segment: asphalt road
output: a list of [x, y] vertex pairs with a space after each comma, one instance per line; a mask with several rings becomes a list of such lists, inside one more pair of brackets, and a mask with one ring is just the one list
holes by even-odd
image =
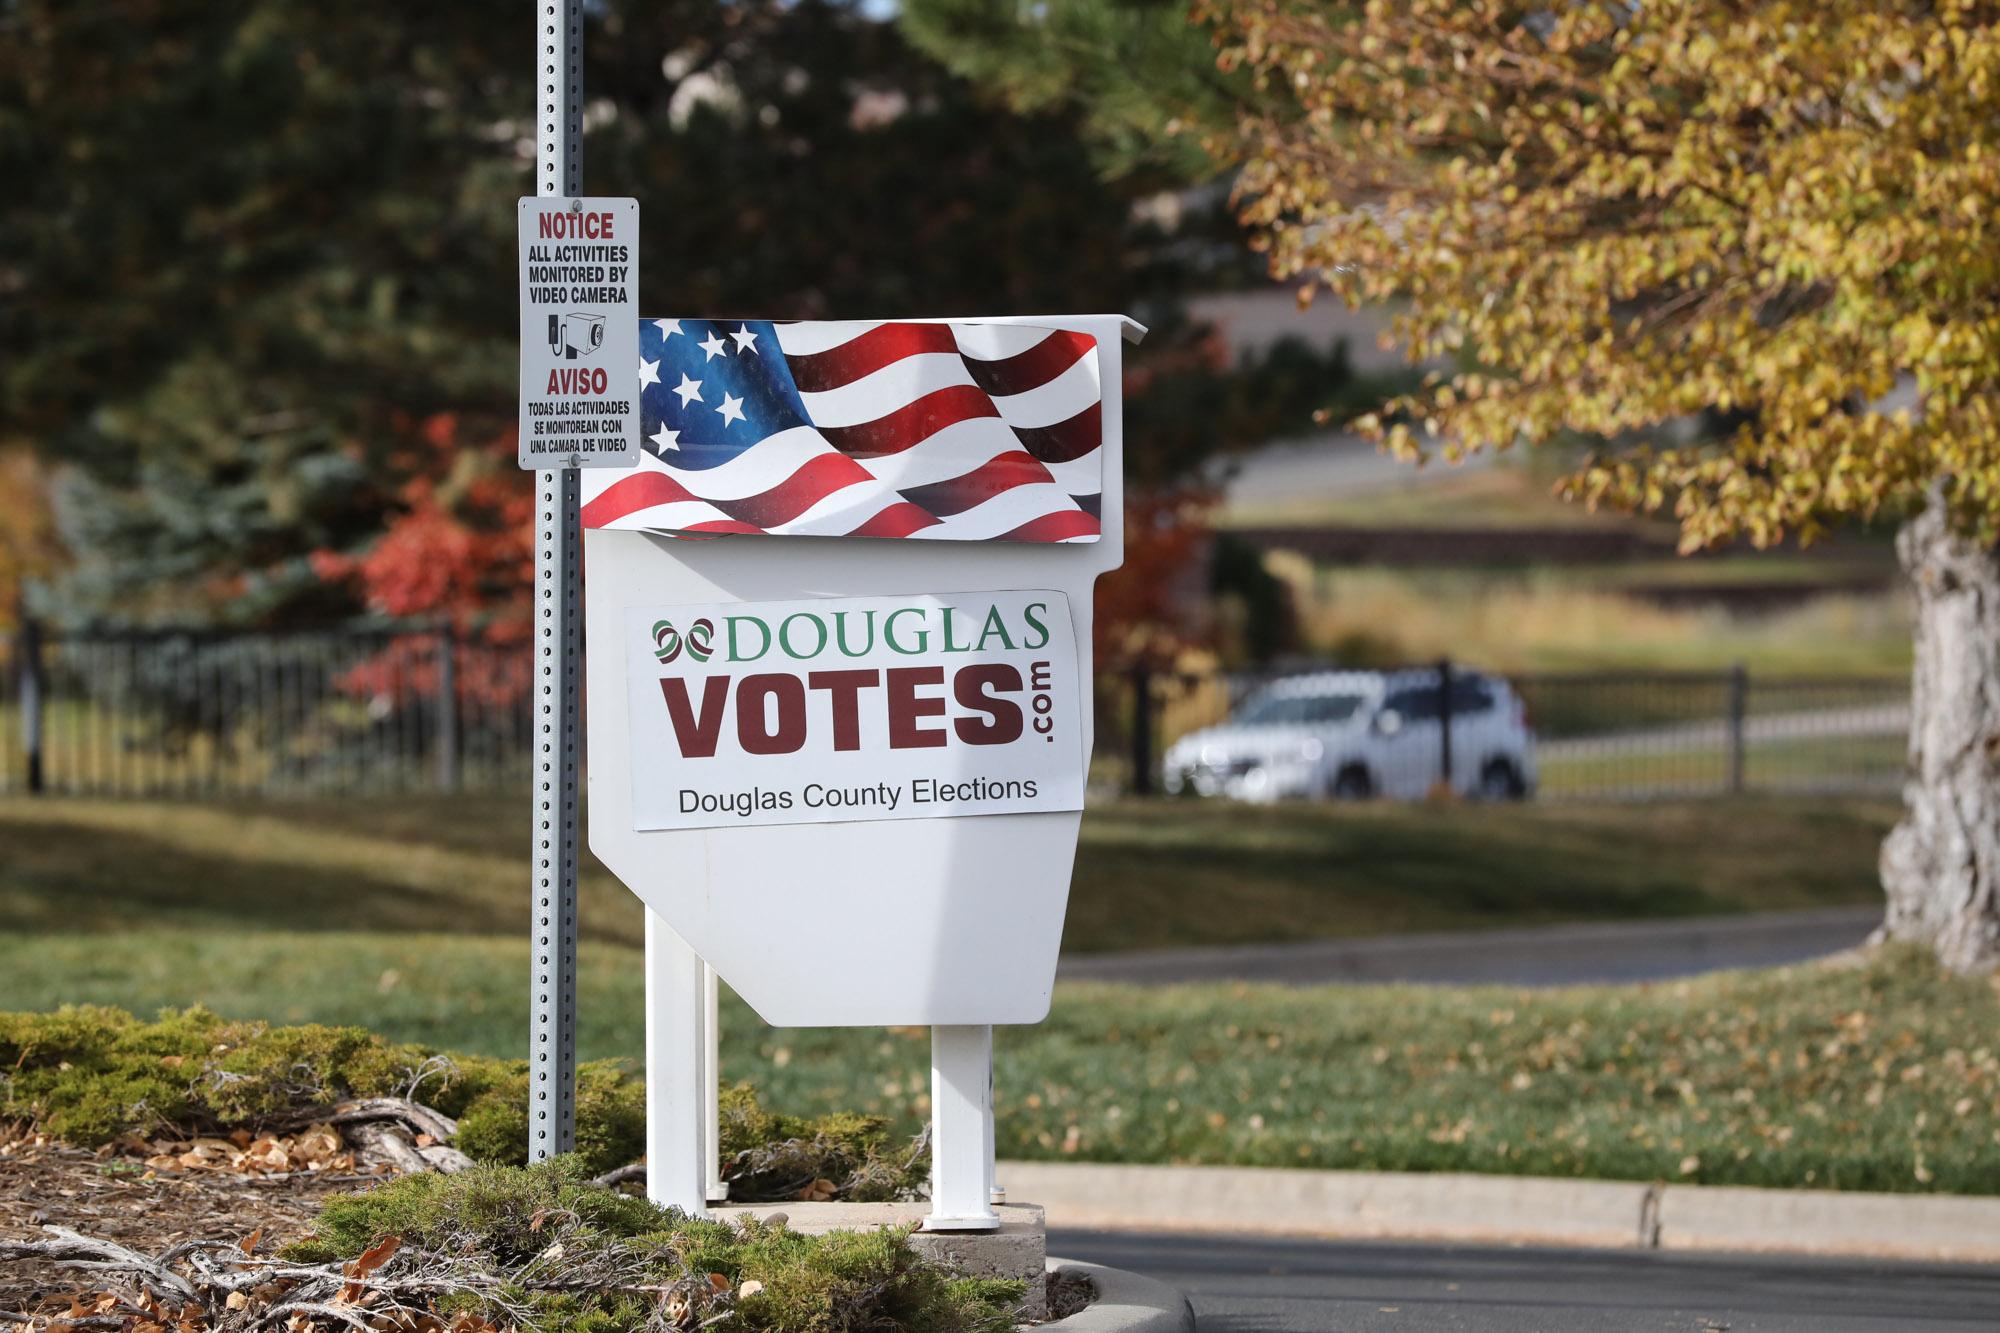
[[1881, 921], [1881, 907], [1868, 906], [1677, 920], [1657, 920], [1275, 944], [1065, 955], [1059, 962], [1058, 978], [1147, 985], [1236, 980], [1294, 985], [1348, 983], [1490, 984], [1534, 987], [1661, 980], [1719, 970], [1774, 966], [1804, 961], [1859, 946]]
[[1056, 1230], [1049, 1237], [1050, 1254], [1137, 1271], [1177, 1286], [1191, 1297], [1201, 1333], [1601, 1333], [1991, 1333], [2000, 1328], [2000, 1269], [1845, 1259], [1414, 1245], [1398, 1243], [1099, 1233]]

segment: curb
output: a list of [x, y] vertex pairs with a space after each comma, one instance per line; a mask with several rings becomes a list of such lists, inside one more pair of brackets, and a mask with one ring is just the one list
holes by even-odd
[[1069, 1317], [1041, 1326], [1069, 1333], [1197, 1333], [1193, 1309], [1184, 1294], [1165, 1283], [1125, 1270], [1051, 1257], [1046, 1263], [1050, 1274], [1062, 1271], [1087, 1275], [1096, 1289], [1096, 1298], [1091, 1304]]
[[1002, 1162], [997, 1173], [1011, 1195], [1043, 1204], [1051, 1228], [1223, 1232], [1350, 1238], [1385, 1238], [1628, 1249], [1762, 1251], [1964, 1262], [2000, 1262], [2000, 1198], [1658, 1184], [1470, 1174], [1315, 1171], [1275, 1168]]
[[1714, 1186], [1666, 1186], [1659, 1189], [1660, 1248], [1789, 1251], [1835, 1255], [1872, 1255], [1967, 1262], [2000, 1262], [2000, 1198], [1980, 1196], [1905, 1195]]

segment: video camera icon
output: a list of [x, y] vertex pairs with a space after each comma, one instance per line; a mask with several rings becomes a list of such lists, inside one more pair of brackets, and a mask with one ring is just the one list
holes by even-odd
[[563, 360], [572, 360], [591, 355], [603, 345], [605, 316], [598, 314], [573, 312], [565, 315], [551, 313], [548, 317], [548, 332], [550, 352]]

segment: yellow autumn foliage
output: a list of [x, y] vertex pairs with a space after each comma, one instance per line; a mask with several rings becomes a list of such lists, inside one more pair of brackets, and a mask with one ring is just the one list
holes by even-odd
[[0, 447], [0, 630], [11, 628], [24, 582], [51, 569], [57, 561], [57, 536], [46, 487], [46, 469], [27, 449]]
[[[1363, 425], [1401, 452], [1454, 454], [1580, 434], [1603, 442], [1561, 485], [1572, 498], [1675, 513], [1689, 548], [1741, 535], [1764, 544], [1844, 518], [1899, 514], [1933, 483], [1980, 538], [2000, 533], [2000, 18], [2000, 5], [1904, 0], [1707, 0], [1531, 6], [1464, 0], [1202, 0], [1226, 67], [1250, 70], [1257, 90], [1223, 149], [1243, 162], [1242, 209], [1280, 276], [1327, 287], [1351, 302], [1402, 301], [1393, 331], [1415, 359], [1445, 358], [1457, 368]], [[1719, 434], [1670, 429], [1704, 411], [1725, 414]]]

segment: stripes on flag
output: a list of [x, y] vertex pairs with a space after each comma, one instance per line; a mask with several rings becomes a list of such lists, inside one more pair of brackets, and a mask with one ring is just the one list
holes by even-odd
[[582, 473], [585, 527], [706, 535], [730, 533], [1053, 542], [1097, 540], [1102, 482], [1101, 389], [1095, 339], [1086, 334], [1033, 326], [964, 323], [648, 320], [641, 323], [642, 460], [633, 471], [586, 469]]

